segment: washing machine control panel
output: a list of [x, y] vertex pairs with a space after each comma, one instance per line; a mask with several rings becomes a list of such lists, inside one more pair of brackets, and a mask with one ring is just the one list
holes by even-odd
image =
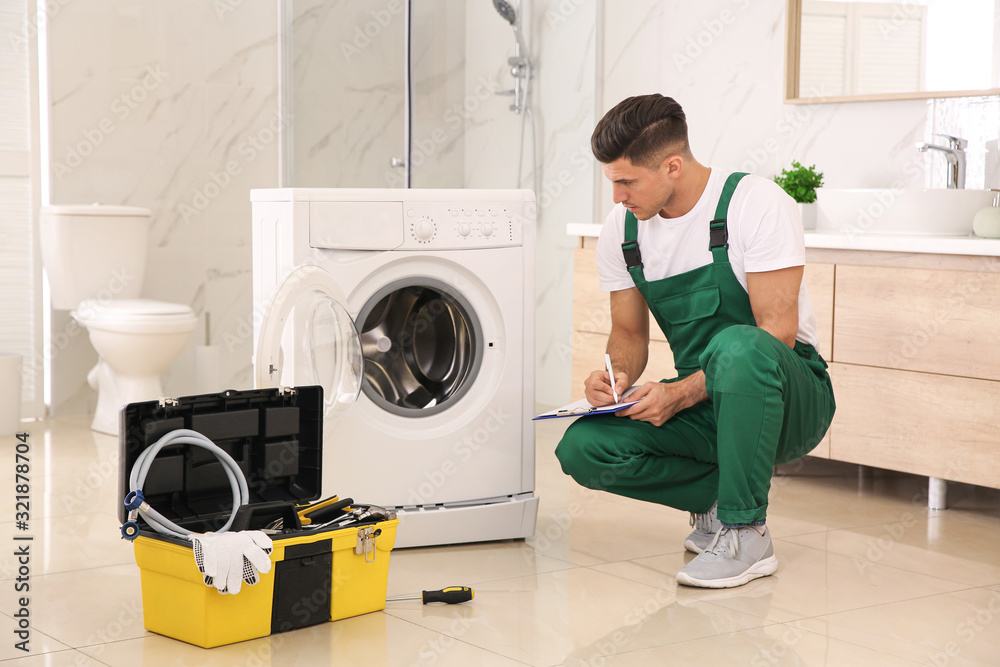
[[445, 202], [404, 202], [406, 235], [402, 248], [466, 249], [491, 247], [520, 246], [523, 242], [523, 228], [526, 223], [533, 221], [520, 202], [505, 202], [493, 204], [486, 202], [465, 203]]

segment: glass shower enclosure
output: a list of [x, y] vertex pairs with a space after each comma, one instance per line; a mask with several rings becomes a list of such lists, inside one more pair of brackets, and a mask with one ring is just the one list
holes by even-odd
[[[465, 143], [467, 126], [476, 109], [468, 108], [497, 91], [487, 90], [477, 97], [467, 71], [467, 3], [442, 0], [282, 0], [281, 92], [284, 120], [280, 178], [284, 187], [468, 187]], [[492, 185], [510, 187], [510, 177]], [[494, 11], [485, 1], [483, 11]], [[509, 126], [514, 140], [514, 122]]]

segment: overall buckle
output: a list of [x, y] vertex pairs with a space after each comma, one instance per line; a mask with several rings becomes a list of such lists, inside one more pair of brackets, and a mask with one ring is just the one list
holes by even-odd
[[709, 250], [719, 247], [724, 247], [728, 250], [728, 238], [727, 219], [720, 219], [712, 220], [710, 224], [710, 243]]
[[634, 268], [642, 268], [641, 254], [639, 250], [637, 241], [629, 241], [622, 243], [622, 250], [628, 271]]

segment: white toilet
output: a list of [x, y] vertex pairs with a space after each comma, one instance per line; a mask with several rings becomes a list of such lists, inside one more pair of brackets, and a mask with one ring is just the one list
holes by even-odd
[[150, 211], [142, 208], [96, 205], [86, 206], [44, 206], [40, 213], [40, 229], [43, 266], [48, 278], [53, 309], [73, 311], [71, 316], [89, 331], [90, 340], [100, 359], [88, 375], [88, 383], [98, 391], [97, 407], [92, 425], [93, 430], [114, 435], [119, 431], [118, 413], [121, 406], [134, 402], [157, 399], [162, 395], [161, 376], [181, 353], [198, 321], [189, 306], [139, 299], [145, 270], [150, 219]]

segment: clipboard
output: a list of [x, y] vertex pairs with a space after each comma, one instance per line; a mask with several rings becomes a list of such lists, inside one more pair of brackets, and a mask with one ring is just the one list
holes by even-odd
[[619, 402], [611, 405], [596, 407], [592, 405], [584, 398], [551, 411], [542, 413], [533, 418], [532, 421], [547, 419], [588, 416], [614, 413], [636, 404], [639, 400], [630, 401], [625, 399], [639, 386], [635, 385], [624, 392]]

